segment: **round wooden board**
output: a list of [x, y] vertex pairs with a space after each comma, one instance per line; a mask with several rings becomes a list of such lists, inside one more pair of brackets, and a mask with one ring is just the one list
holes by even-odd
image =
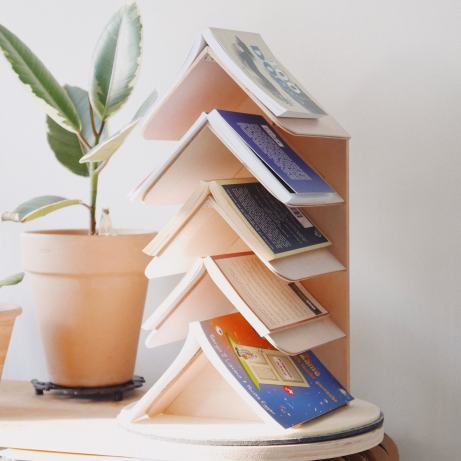
[[118, 421], [127, 429], [155, 440], [162, 459], [170, 461], [182, 461], [186, 459], [199, 459], [203, 461], [214, 461], [218, 460], [229, 461], [280, 461], [303, 461], [318, 460], [338, 457], [367, 450], [381, 443], [384, 437], [383, 418], [378, 407], [367, 402], [356, 399], [341, 409], [298, 427], [285, 430], [264, 423], [252, 422], [244, 423], [236, 421], [213, 420], [171, 415], [162, 415], [152, 418], [147, 418], [134, 422], [128, 422], [121, 416]]
[[377, 445], [383, 440], [384, 432], [382, 427], [371, 432], [357, 436], [332, 441], [311, 443], [303, 443], [283, 445], [208, 445], [193, 443], [159, 440], [153, 441], [152, 452], [144, 455], [150, 459], [156, 457], [165, 461], [180, 461], [189, 460], [214, 461], [309, 461], [330, 459], [364, 451]]

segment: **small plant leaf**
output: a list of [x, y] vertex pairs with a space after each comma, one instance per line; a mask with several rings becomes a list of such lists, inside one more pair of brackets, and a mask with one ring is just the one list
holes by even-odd
[[70, 130], [77, 132], [81, 129], [81, 124], [77, 111], [68, 95], [40, 60], [22, 41], [5, 27], [0, 24], [0, 48], [11, 65], [21, 82], [25, 84], [44, 106], [47, 114], [58, 124]]
[[15, 285], [19, 283], [23, 280], [24, 276], [24, 273], [17, 273], [1, 280], [0, 281], [0, 288], [6, 286], [10, 286]]
[[[65, 167], [75, 174], [86, 177], [89, 176], [88, 167], [79, 162], [85, 151], [76, 134], [63, 128], [52, 120], [49, 116], [47, 120], [48, 131], [47, 135], [48, 143], [55, 155], [58, 161]], [[87, 91], [75, 86], [65, 85], [65, 89], [75, 106], [80, 116], [82, 126], [81, 130], [84, 137], [90, 144], [94, 144], [95, 138], [91, 124], [90, 113], [90, 105]], [[101, 121], [97, 114], [94, 114], [94, 119], [96, 131], [100, 129]], [[106, 138], [106, 130], [104, 129], [101, 139]]]
[[80, 163], [105, 161], [109, 159], [120, 147], [124, 142], [133, 129], [135, 128], [139, 121], [139, 119], [133, 121], [128, 125], [100, 144], [96, 146], [80, 159]]
[[92, 106], [102, 119], [105, 120], [119, 109], [126, 102], [132, 91], [134, 82], [138, 71], [142, 52], [142, 25], [139, 11], [135, 2], [124, 6], [115, 13], [105, 28], [96, 46], [93, 72], [90, 89], [90, 98]]
[[155, 102], [157, 98], [157, 91], [154, 90], [141, 105], [135, 114], [131, 122], [127, 126], [120, 130], [104, 142], [96, 146], [80, 159], [80, 163], [95, 162], [106, 161], [110, 159], [125, 141], [134, 128]]
[[58, 196], [40, 196], [29, 200], [19, 205], [16, 209], [11, 212], [6, 212], [1, 215], [2, 221], [11, 221], [24, 223], [46, 215], [62, 208], [74, 205], [83, 205], [82, 201], [78, 199], [68, 199]]

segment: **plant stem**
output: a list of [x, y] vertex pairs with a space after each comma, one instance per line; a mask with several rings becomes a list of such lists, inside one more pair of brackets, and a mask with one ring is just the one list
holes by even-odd
[[79, 140], [83, 145], [86, 149], [90, 150], [92, 147], [85, 138], [81, 132], [76, 134]]
[[[97, 233], [96, 222], [96, 214], [97, 198], [98, 188], [99, 172], [98, 168], [99, 164], [95, 162], [91, 162], [89, 170], [90, 178], [90, 210], [89, 208], [90, 215], [90, 235], [94, 235]], [[100, 128], [99, 132], [96, 133], [94, 146], [98, 145], [100, 140], [101, 135], [103, 131], [105, 122], [103, 121]]]
[[96, 207], [97, 199], [98, 183], [99, 175], [96, 171], [97, 167], [97, 164], [92, 162], [89, 167], [90, 181], [90, 206], [89, 210], [90, 216], [90, 235], [96, 235]]
[[90, 101], [88, 100], [90, 116], [90, 121], [93, 134], [95, 138], [96, 138], [98, 134], [95, 126], [94, 113], [92, 106]]

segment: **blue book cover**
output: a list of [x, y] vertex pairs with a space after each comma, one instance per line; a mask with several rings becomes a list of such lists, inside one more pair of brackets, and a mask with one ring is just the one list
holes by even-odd
[[288, 428], [311, 420], [343, 406], [354, 398], [349, 394], [311, 351], [295, 356], [289, 356], [276, 350], [264, 339], [260, 337], [246, 321], [240, 313], [236, 313], [200, 322], [201, 329], [215, 353], [235, 379], [241, 384], [243, 392], [247, 392], [270, 416], [284, 428]]
[[220, 110], [217, 111], [221, 116], [245, 142], [270, 171], [291, 193], [331, 193], [335, 192], [311, 167], [304, 162], [268, 124], [263, 117], [256, 115]]
[[241, 180], [236, 180], [228, 183], [223, 183], [222, 187], [243, 217], [255, 231], [274, 255], [282, 256], [287, 253], [306, 251], [326, 246], [330, 244], [328, 240], [307, 218], [298, 208], [288, 207], [279, 201], [268, 192], [263, 185], [257, 182], [245, 182]]

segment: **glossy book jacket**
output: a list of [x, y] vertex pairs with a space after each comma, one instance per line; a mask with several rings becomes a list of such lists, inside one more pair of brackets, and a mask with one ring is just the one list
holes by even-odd
[[289, 356], [278, 351], [256, 333], [240, 314], [236, 313], [201, 322], [200, 328], [217, 357], [242, 387], [242, 392], [247, 392], [281, 427], [288, 428], [312, 420], [347, 404], [353, 397], [349, 394], [311, 351], [294, 356]]

